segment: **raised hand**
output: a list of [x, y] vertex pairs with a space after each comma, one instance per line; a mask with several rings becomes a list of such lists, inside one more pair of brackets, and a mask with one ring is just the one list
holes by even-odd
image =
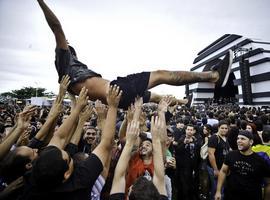
[[118, 107], [120, 99], [122, 94], [122, 90], [120, 90], [119, 86], [115, 85], [112, 86], [111, 84], [108, 92], [107, 95], [107, 101], [108, 105], [116, 108]]
[[26, 146], [30, 143], [29, 142], [30, 131], [26, 130], [25, 130], [21, 136], [19, 138], [16, 144], [17, 148], [19, 146]]
[[79, 116], [79, 122], [80, 124], [84, 124], [90, 117], [93, 111], [93, 106], [89, 105], [86, 105], [85, 107], [81, 112]]
[[158, 111], [167, 112], [168, 106], [171, 104], [174, 97], [172, 96], [166, 95], [168, 96], [163, 96], [158, 105]]
[[135, 111], [135, 108], [133, 104], [131, 104], [128, 108], [127, 112], [126, 113], [126, 118], [128, 123], [129, 123], [133, 120], [133, 116]]
[[102, 104], [103, 103], [99, 100], [96, 100], [95, 103], [95, 108], [96, 114], [97, 114], [99, 119], [105, 119], [107, 115], [107, 110], [106, 105]]
[[140, 130], [139, 127], [139, 122], [135, 120], [134, 120], [130, 123], [128, 123], [126, 134], [126, 143], [129, 144], [133, 144], [131, 145], [135, 144], [136, 141], [139, 135]]
[[151, 132], [153, 140], [153, 141], [157, 139], [162, 140], [163, 140], [163, 136], [166, 131], [166, 122], [160, 117], [156, 116], [152, 116], [151, 121]]
[[62, 111], [62, 107], [63, 109], [62, 102], [64, 100], [57, 97], [54, 102], [49, 113], [49, 117], [57, 117]]
[[70, 83], [70, 77], [68, 75], [64, 75], [62, 78], [62, 79], [59, 86], [59, 92], [58, 96], [62, 97], [66, 95], [65, 94], [67, 90]]
[[35, 112], [37, 108], [38, 107], [36, 107], [32, 105], [28, 106], [26, 106], [23, 111], [19, 113], [17, 122], [17, 126], [18, 128], [22, 128], [23, 130], [27, 129], [29, 124], [30, 124], [30, 120], [32, 116]]
[[89, 97], [87, 95], [88, 91], [89, 90], [85, 88], [87, 87], [83, 87], [80, 92], [79, 97], [77, 99], [76, 105], [75, 107], [81, 110], [82, 109], [87, 105], [88, 99]]

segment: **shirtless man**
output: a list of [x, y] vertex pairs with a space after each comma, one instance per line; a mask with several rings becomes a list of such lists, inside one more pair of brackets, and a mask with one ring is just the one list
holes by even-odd
[[[230, 49], [225, 58], [212, 67], [212, 71], [200, 72], [178, 71], [159, 70], [150, 72], [145, 72], [129, 75], [126, 77], [119, 77], [115, 80], [111, 81], [102, 78], [101, 75], [87, 68], [87, 66], [79, 61], [78, 61], [75, 49], [69, 46], [60, 22], [43, 0], [37, 0], [44, 14], [48, 24], [54, 34], [56, 41], [56, 51], [55, 64], [60, 82], [64, 75], [69, 75], [71, 82], [69, 88], [70, 92], [78, 95], [81, 89], [85, 86], [88, 90], [88, 95], [90, 100], [94, 100], [98, 99], [106, 104], [106, 92], [110, 85], [118, 85], [123, 92], [123, 94], [118, 107], [126, 109], [134, 100], [136, 96], [142, 96], [144, 102], [153, 102], [157, 103], [161, 100], [162, 95], [149, 92], [148, 90], [160, 84], [165, 84], [177, 86], [199, 82], [211, 82], [223, 87], [225, 86], [228, 79], [232, 62], [232, 52]], [[175, 98], [171, 105], [178, 104], [186, 104], [187, 100], [181, 100]]]

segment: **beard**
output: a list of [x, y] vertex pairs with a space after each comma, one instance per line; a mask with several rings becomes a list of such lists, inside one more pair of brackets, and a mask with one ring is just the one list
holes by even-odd
[[249, 150], [250, 148], [250, 146], [239, 146], [238, 144], [238, 150], [242, 152], [245, 152]]

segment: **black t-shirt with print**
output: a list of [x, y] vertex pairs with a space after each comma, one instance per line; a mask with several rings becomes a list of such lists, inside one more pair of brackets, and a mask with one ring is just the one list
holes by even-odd
[[[114, 193], [116, 194], [111, 194], [110, 196], [110, 200], [124, 200], [125, 198], [125, 194], [123, 193]], [[168, 200], [168, 197], [164, 195], [160, 195], [160, 196], [159, 200]]]
[[[221, 169], [223, 163], [226, 155], [227, 155], [230, 149], [230, 148], [229, 144], [227, 140], [225, 142], [220, 136], [216, 135], [212, 135], [209, 139], [208, 143], [208, 147], [214, 148], [215, 150], [215, 157], [218, 170], [219, 169]], [[209, 161], [209, 166], [211, 166], [210, 163]]]
[[255, 152], [247, 156], [240, 153], [240, 151], [231, 151], [226, 157], [224, 162], [229, 168], [229, 174], [226, 180], [225, 193], [226, 199], [232, 199], [230, 198], [236, 199], [237, 196], [240, 195], [239, 198], [241, 199], [245, 197], [247, 199], [261, 199], [261, 184], [264, 177], [270, 177], [270, 168], [265, 161], [259, 156]]

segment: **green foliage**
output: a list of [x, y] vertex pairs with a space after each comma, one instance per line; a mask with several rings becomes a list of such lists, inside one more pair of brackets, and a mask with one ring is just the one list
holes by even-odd
[[12, 92], [6, 92], [1, 94], [1, 95], [6, 97], [9, 96], [13, 98], [23, 99], [27, 99], [33, 97], [39, 97], [50, 96], [54, 93], [50, 92], [45, 92], [46, 90], [45, 88], [41, 88], [27, 87], [23, 87], [22, 89], [16, 90], [12, 90]]

